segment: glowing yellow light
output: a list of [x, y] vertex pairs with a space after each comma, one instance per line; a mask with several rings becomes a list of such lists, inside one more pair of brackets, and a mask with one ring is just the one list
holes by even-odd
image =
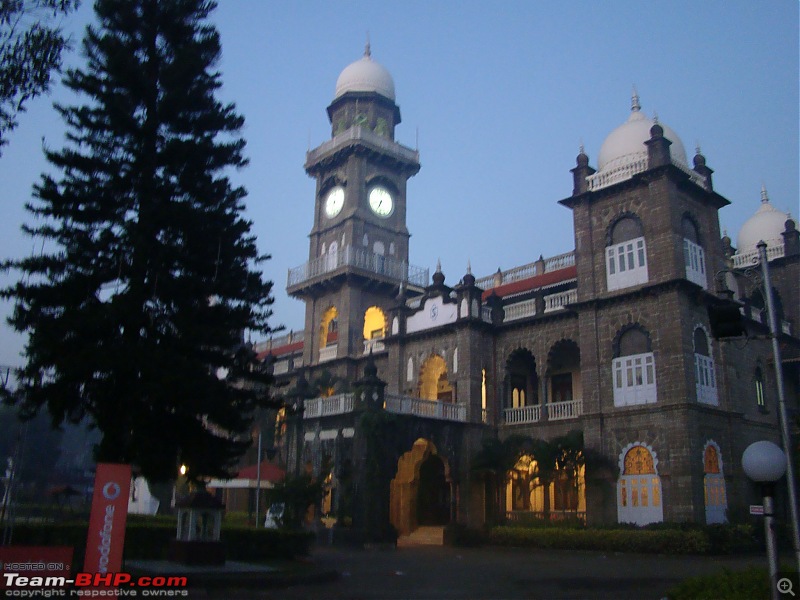
[[187, 469], [186, 465], [181, 465], [179, 470], [180, 474], [181, 475], [185, 475], [187, 470]]

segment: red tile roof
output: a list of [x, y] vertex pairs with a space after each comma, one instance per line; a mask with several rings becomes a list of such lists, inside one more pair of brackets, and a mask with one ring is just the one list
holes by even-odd
[[301, 341], [291, 343], [286, 345], [265, 350], [257, 354], [257, 360], [262, 361], [269, 356], [281, 356], [299, 351], [303, 348], [305, 342]]
[[570, 280], [576, 278], [577, 272], [575, 265], [554, 271], [546, 272], [540, 275], [509, 283], [485, 290], [482, 295], [482, 299], [485, 300], [493, 294], [502, 297], [527, 291]]

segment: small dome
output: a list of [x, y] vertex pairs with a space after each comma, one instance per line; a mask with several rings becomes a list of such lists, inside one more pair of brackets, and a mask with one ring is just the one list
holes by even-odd
[[673, 161], [687, 165], [686, 152], [681, 140], [670, 127], [653, 119], [648, 119], [641, 111], [638, 95], [634, 92], [632, 99], [631, 113], [627, 121], [618, 127], [607, 136], [600, 149], [598, 156], [598, 171], [607, 170], [623, 166], [638, 159], [647, 158], [647, 148], [644, 144], [651, 136], [650, 128], [657, 124], [663, 129], [663, 136], [671, 142], [670, 151]]
[[337, 80], [335, 92], [335, 99], [349, 92], [375, 92], [393, 101], [395, 100], [395, 89], [393, 80], [387, 69], [371, 59], [371, 53], [369, 44], [367, 44], [364, 55], [361, 59], [350, 64], [342, 71]]
[[741, 254], [756, 250], [758, 242], [763, 240], [769, 247], [779, 245], [783, 243], [782, 233], [789, 215], [775, 208], [769, 201], [766, 189], [762, 185], [761, 196], [761, 205], [754, 215], [747, 220], [739, 231], [737, 242], [737, 253]]

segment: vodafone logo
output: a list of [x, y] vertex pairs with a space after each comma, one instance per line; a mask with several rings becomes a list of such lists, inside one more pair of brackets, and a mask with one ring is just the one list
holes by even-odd
[[103, 486], [102, 493], [105, 498], [109, 500], [113, 500], [117, 498], [121, 493], [121, 489], [120, 485], [112, 481]]

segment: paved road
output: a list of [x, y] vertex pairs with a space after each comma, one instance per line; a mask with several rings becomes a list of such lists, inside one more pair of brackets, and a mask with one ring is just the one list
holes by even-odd
[[267, 600], [326, 599], [346, 600], [379, 599], [393, 600], [500, 599], [660, 599], [671, 586], [690, 576], [717, 572], [724, 568], [737, 569], [766, 562], [761, 556], [733, 557], [681, 557], [619, 553], [548, 551], [499, 548], [416, 547], [373, 551], [320, 548], [314, 551], [311, 558], [320, 568], [333, 568], [341, 572], [341, 578], [330, 583], [302, 584], [282, 589], [215, 592], [208, 598], [259, 598]]

